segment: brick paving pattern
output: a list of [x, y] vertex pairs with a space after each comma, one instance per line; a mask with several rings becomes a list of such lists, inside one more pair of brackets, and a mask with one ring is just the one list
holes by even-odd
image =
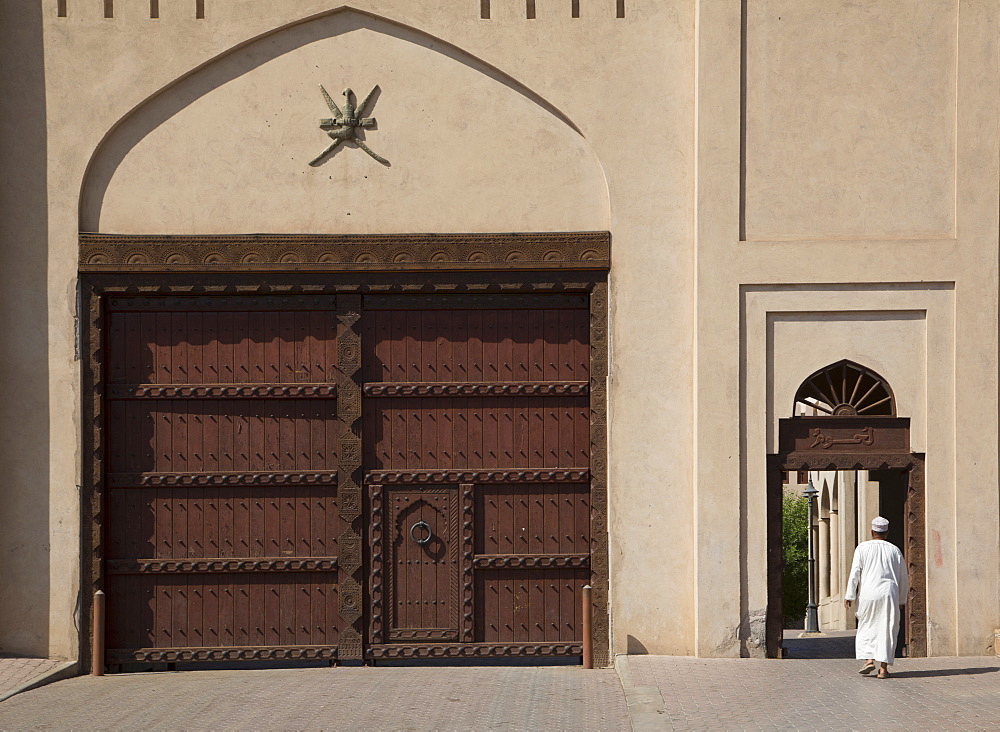
[[1, 697], [59, 666], [63, 662], [41, 658], [24, 657], [8, 654], [0, 654], [0, 697]]
[[[78, 677], [26, 692], [0, 703], [0, 729], [300, 729], [443, 730], [473, 729], [538, 730], [677, 730], [1000, 729], [1000, 661], [997, 657], [910, 659], [898, 660], [891, 680], [859, 676], [854, 658], [812, 658], [804, 656], [837, 652], [854, 639], [845, 634], [836, 644], [828, 639], [791, 639], [804, 655], [798, 660], [722, 660], [638, 655], [618, 660], [627, 690], [612, 670], [585, 671], [577, 667], [396, 666], [254, 670], [211, 670], [112, 675], [102, 678]], [[826, 640], [815, 649], [801, 645]]]
[[629, 730], [629, 722], [621, 685], [614, 670], [585, 671], [578, 667], [379, 667], [324, 668], [271, 670], [205, 671], [110, 675], [102, 678], [78, 677], [26, 692], [0, 704], [0, 729], [320, 729], [433, 730], [458, 729], [553, 730]]
[[778, 730], [789, 729], [828, 730], [1000, 729], [1000, 657], [898, 659], [893, 669], [894, 678], [881, 680], [856, 674], [860, 664], [854, 659], [761, 660], [753, 659], [714, 660], [656, 656], [633, 656], [628, 659], [634, 686], [658, 688], [664, 708], [659, 722], [664, 729]]

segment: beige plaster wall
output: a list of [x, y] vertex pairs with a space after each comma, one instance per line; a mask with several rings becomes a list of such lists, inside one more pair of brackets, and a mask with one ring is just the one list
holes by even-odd
[[[56, 626], [71, 627], [75, 595], [71, 572], [77, 549], [63, 539], [74, 534], [78, 514], [50, 507], [50, 471], [48, 445], [50, 431], [59, 427], [51, 423], [48, 405], [50, 375], [47, 316], [49, 294], [46, 279], [48, 256], [46, 245], [48, 186], [45, 80], [41, 8], [11, 0], [1, 0], [0, 7], [0, 172], [0, 310], [5, 326], [0, 343], [0, 457], [4, 477], [0, 484], [0, 554], [3, 558], [4, 591], [0, 593], [0, 650], [16, 653], [46, 653], [50, 643], [50, 613], [61, 616]], [[55, 582], [71, 583], [56, 604], [49, 604]], [[67, 318], [72, 301], [63, 290], [59, 308]], [[71, 479], [67, 489], [75, 492], [75, 480]]]
[[958, 0], [894, 0], [890, 2], [856, 2], [852, 0], [749, 0], [746, 13], [745, 238], [749, 240], [800, 239], [952, 237], [955, 209], [955, 127], [957, 28], [959, 8]]
[[[989, 2], [812, 3], [752, 0], [744, 5], [710, 0], [699, 5], [698, 56], [712, 61], [698, 66], [696, 410], [697, 652], [706, 655], [761, 655], [765, 607], [765, 455], [775, 450], [777, 419], [790, 415], [793, 389], [819, 366], [847, 357], [886, 371], [903, 411], [914, 419], [914, 448], [927, 453], [928, 632], [930, 654], [978, 654], [990, 650], [1000, 584], [997, 515], [997, 206], [998, 200], [997, 7]], [[739, 404], [739, 421], [716, 418]], [[719, 485], [726, 486], [733, 500], [721, 502]]]
[[[492, 70], [476, 58], [407, 27], [345, 11], [289, 28], [231, 53], [169, 89], [121, 124], [105, 143], [84, 186], [81, 227], [106, 233], [241, 233], [264, 232], [361, 233], [607, 230], [610, 224], [608, 193], [603, 171], [590, 144], [568, 119], [522, 84]], [[352, 85], [359, 105], [377, 84], [380, 89], [364, 114], [376, 118], [379, 129], [366, 131], [367, 145], [391, 163], [386, 167], [349, 142], [313, 166], [309, 164], [332, 143], [318, 122], [332, 115], [320, 92], [321, 83], [342, 108], [344, 87]]]
[[[206, 0], [206, 19], [194, 19], [192, 3], [162, 0], [160, 19], [150, 20], [146, 0], [116, 0], [114, 18], [104, 18], [101, 0], [68, 0], [68, 18], [56, 17], [56, 0], [42, 0], [33, 28], [44, 36], [44, 86], [38, 72], [24, 91], [45, 100], [36, 125], [45, 132], [48, 178], [41, 187], [48, 207], [18, 191], [11, 204], [38, 213], [33, 235], [0, 221], [9, 255], [26, 262], [44, 251], [32, 284], [42, 289], [36, 307], [5, 310], [13, 330], [40, 334], [49, 370], [22, 368], [41, 385], [36, 393], [40, 423], [17, 447], [25, 468], [6, 489], [24, 494], [41, 474], [50, 499], [31, 504], [51, 513], [34, 517], [23, 530], [34, 553], [52, 545], [51, 578], [30, 591], [48, 599], [48, 630], [33, 632], [22, 647], [31, 652], [72, 657], [78, 652], [74, 616], [79, 580], [80, 399], [73, 316], [78, 230], [179, 233], [195, 231], [507, 231], [609, 228], [616, 244], [611, 296], [613, 365], [610, 380], [610, 486], [615, 649], [693, 653], [690, 393], [685, 389], [647, 387], [691, 382], [694, 4], [688, 0], [629, 3], [628, 18], [617, 19], [614, 1], [585, 3], [581, 19], [570, 19], [568, 3], [539, 0], [537, 20], [526, 21], [516, 0], [493, 0], [493, 19], [481, 20], [478, 4], [462, 0], [361, 0], [342, 6], [319, 0]], [[382, 86], [367, 142], [393, 164], [387, 169], [350, 146], [314, 170], [305, 163], [325, 146], [317, 121], [327, 115], [317, 84], [336, 94], [348, 85], [363, 96], [375, 82]], [[38, 600], [17, 588], [0, 608], [0, 628], [28, 628], [19, 618]], [[24, 422], [15, 411], [4, 418], [4, 431]], [[661, 436], [654, 445], [636, 439], [636, 434]]]

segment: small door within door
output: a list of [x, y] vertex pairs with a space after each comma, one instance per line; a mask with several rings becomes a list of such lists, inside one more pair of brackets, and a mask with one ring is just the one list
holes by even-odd
[[385, 561], [385, 598], [387, 621], [387, 642], [458, 642], [460, 628], [459, 599], [460, 566], [459, 557], [459, 492], [457, 487], [415, 488], [411, 487], [385, 487], [383, 522], [386, 552]]

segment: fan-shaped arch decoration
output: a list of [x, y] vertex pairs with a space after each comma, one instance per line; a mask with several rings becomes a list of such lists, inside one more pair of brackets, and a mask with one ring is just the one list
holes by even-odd
[[794, 410], [795, 415], [866, 416], [896, 416], [895, 400], [891, 388], [884, 378], [875, 372], [849, 360], [842, 360], [817, 371], [805, 380], [796, 392]]

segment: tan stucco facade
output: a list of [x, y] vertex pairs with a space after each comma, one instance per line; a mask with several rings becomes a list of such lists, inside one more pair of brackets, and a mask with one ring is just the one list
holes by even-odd
[[[138, 234], [349, 233], [611, 231], [609, 466], [611, 651], [720, 657], [762, 656], [766, 605], [766, 456], [777, 451], [777, 420], [791, 416], [794, 393], [805, 377], [828, 364], [846, 358], [880, 372], [894, 388], [899, 414], [912, 420], [912, 450], [926, 454], [927, 626], [930, 655], [990, 653], [1000, 614], [1000, 477], [998, 473], [998, 219], [1000, 215], [1000, 8], [991, 0], [747, 0], [627, 0], [620, 19], [615, 0], [582, 0], [580, 18], [571, 17], [569, 0], [536, 0], [536, 19], [526, 19], [524, 0], [491, 0], [489, 20], [474, 0], [295, 0], [205, 0], [205, 18], [195, 18], [195, 0], [159, 0], [159, 19], [150, 19], [148, 0], [115, 0], [109, 19], [104, 0], [55, 0], [0, 0], [0, 164], [2, 184], [0, 307], [6, 327], [0, 341], [0, 462], [4, 467], [0, 536], [6, 589], [0, 595], [0, 650], [77, 658], [81, 549], [81, 372], [76, 333], [78, 233]], [[330, 143], [317, 124], [329, 114], [318, 85], [337, 95], [350, 86], [360, 98], [379, 85], [367, 142], [390, 167], [348, 144], [320, 166], [308, 165]]]

